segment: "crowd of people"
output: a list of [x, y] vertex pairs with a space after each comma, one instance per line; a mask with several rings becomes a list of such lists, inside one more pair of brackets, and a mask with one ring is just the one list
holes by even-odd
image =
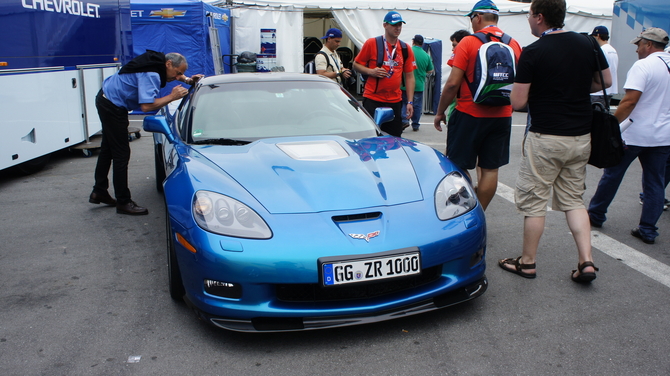
[[[622, 162], [617, 166], [605, 169], [595, 194], [587, 207], [584, 201], [586, 169], [591, 149], [592, 104], [598, 103], [608, 109], [617, 90], [618, 53], [609, 43], [609, 30], [604, 26], [597, 26], [589, 37], [565, 29], [566, 0], [532, 0], [528, 16], [530, 33], [539, 39], [525, 48], [498, 27], [499, 9], [492, 0], [479, 0], [467, 14], [473, 33], [460, 29], [451, 36], [453, 52], [448, 62], [451, 71], [442, 90], [433, 127], [441, 133], [446, 125], [446, 156], [465, 172], [476, 169], [475, 190], [484, 211], [497, 193], [498, 169], [509, 163], [512, 110], [528, 111], [522, 156], [515, 189], [516, 208], [524, 216], [521, 255], [500, 260], [498, 264], [505, 271], [527, 278], [536, 278], [536, 256], [544, 229], [548, 202], [551, 197], [553, 210], [563, 211], [577, 248], [577, 267], [570, 275], [574, 282], [589, 283], [595, 279], [597, 270], [591, 252], [591, 227], [603, 227], [607, 211], [630, 164], [638, 158], [642, 166], [642, 211], [638, 225], [631, 230], [631, 235], [651, 245], [659, 234], [656, 225], [667, 203], [664, 193], [670, 179], [670, 54], [664, 51], [669, 42], [667, 31], [649, 27], [633, 40], [639, 59], [627, 73], [623, 96], [614, 114], [618, 121], [631, 124], [622, 134], [626, 146]], [[411, 47], [399, 39], [404, 21], [400, 13], [391, 10], [382, 21], [383, 35], [366, 40], [353, 62], [353, 70], [345, 69], [336, 51], [341, 42], [342, 32], [334, 27], [327, 31], [321, 52], [315, 58], [316, 72], [341, 84], [357, 72], [366, 77], [363, 92], [363, 107], [371, 114], [379, 107], [391, 107], [395, 114], [394, 120], [380, 126], [384, 132], [400, 138], [405, 129], [419, 130], [426, 76], [436, 69], [423, 48], [424, 36], [414, 35]], [[95, 185], [88, 201], [115, 206], [119, 214], [148, 214], [148, 209], [136, 205], [131, 199], [127, 183], [128, 162], [130, 153], [126, 130], [128, 123], [127, 111], [133, 109], [154, 110], [186, 95], [186, 89], [178, 85], [168, 96], [158, 98], [159, 89], [167, 82], [177, 79], [193, 86], [203, 75], [183, 76], [188, 64], [182, 55], [174, 53], [165, 55], [149, 51], [125, 66], [116, 74], [106, 79], [96, 101], [103, 132], [102, 146], [95, 173]], [[472, 89], [479, 52], [487, 40], [505, 45], [516, 68], [510, 91], [494, 104], [479, 99]], [[113, 161], [114, 200], [107, 191], [109, 184], [107, 176]]]

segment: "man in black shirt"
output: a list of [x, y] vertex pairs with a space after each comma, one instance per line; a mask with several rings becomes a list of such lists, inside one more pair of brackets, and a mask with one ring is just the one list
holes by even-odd
[[599, 59], [606, 87], [611, 85], [611, 77], [607, 62], [600, 48], [595, 49], [589, 37], [563, 30], [566, 7], [565, 0], [533, 0], [528, 17], [532, 34], [541, 38], [524, 49], [520, 57], [511, 98], [513, 108], [518, 111], [528, 105], [528, 132], [524, 140], [524, 152], [516, 185], [515, 198], [517, 209], [524, 214], [524, 231], [522, 257], [499, 260], [499, 266], [505, 270], [529, 278], [535, 278], [535, 261], [538, 245], [544, 229], [547, 204], [553, 187], [552, 208], [565, 212], [567, 222], [577, 246], [579, 257], [578, 268], [571, 273], [572, 281], [589, 284], [596, 276], [591, 251], [589, 218], [583, 200], [585, 185], [586, 166], [590, 155], [590, 131], [592, 116], [590, 93], [602, 88], [596, 59]]

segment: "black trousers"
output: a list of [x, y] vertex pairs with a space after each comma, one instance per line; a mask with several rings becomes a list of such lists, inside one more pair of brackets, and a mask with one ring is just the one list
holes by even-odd
[[381, 107], [389, 107], [393, 109], [395, 116], [393, 120], [383, 124], [380, 127], [383, 131], [393, 136], [399, 137], [403, 134], [402, 113], [401, 115], [402, 102], [392, 103], [388, 103], [375, 101], [364, 97], [363, 102], [363, 106], [368, 113], [374, 118], [375, 109]]
[[128, 133], [129, 120], [128, 117], [128, 112], [125, 108], [117, 106], [103, 96], [102, 90], [96, 95], [96, 106], [102, 125], [102, 138], [101, 147], [95, 171], [95, 184], [93, 188], [94, 192], [99, 193], [103, 193], [107, 191], [109, 187], [109, 182], [108, 177], [110, 168], [113, 161], [113, 183], [116, 199], [118, 204], [122, 205], [131, 201], [131, 195], [128, 186], [128, 166], [131, 152], [129, 144]]

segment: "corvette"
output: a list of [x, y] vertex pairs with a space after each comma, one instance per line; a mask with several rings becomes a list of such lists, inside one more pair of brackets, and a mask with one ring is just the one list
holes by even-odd
[[442, 154], [427, 145], [383, 134], [378, 125], [393, 118], [392, 109], [378, 109], [372, 120], [356, 99], [329, 79], [315, 75], [284, 73], [241, 73], [203, 78], [182, 102], [144, 120], [144, 130], [154, 133], [156, 182], [165, 199], [169, 289], [172, 299], [185, 301], [204, 320], [216, 326], [235, 331], [293, 331], [362, 324], [422, 313], [470, 300], [484, 293], [488, 284], [485, 276], [486, 226], [484, 214], [465, 175]]

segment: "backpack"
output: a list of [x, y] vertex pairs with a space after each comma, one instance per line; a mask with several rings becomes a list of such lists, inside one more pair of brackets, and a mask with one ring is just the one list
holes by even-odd
[[514, 51], [509, 45], [511, 38], [509, 35], [503, 33], [499, 41], [491, 41], [491, 34], [487, 34], [480, 32], [471, 34], [478, 38], [483, 44], [478, 50], [473, 82], [469, 82], [466, 76], [466, 81], [471, 91], [474, 103], [492, 106], [503, 106], [511, 104], [510, 95], [514, 81], [516, 60]]
[[327, 55], [324, 51], [318, 51], [315, 55], [314, 59], [305, 64], [304, 69], [304, 73], [312, 74], [316, 74], [316, 70], [315, 61], [316, 55], [322, 54], [326, 59], [327, 64], [327, 68], [332, 66], [330, 62], [330, 60]]
[[[377, 57], [376, 62], [376, 67], [381, 67], [383, 63], [384, 59], [384, 55], [385, 49], [383, 36], [379, 36], [375, 38], [376, 42]], [[407, 60], [408, 56], [408, 47], [406, 43], [399, 39], [401, 47], [403, 59], [403, 64]], [[362, 77], [363, 82], [367, 84], [368, 75], [361, 74], [361, 79]]]

